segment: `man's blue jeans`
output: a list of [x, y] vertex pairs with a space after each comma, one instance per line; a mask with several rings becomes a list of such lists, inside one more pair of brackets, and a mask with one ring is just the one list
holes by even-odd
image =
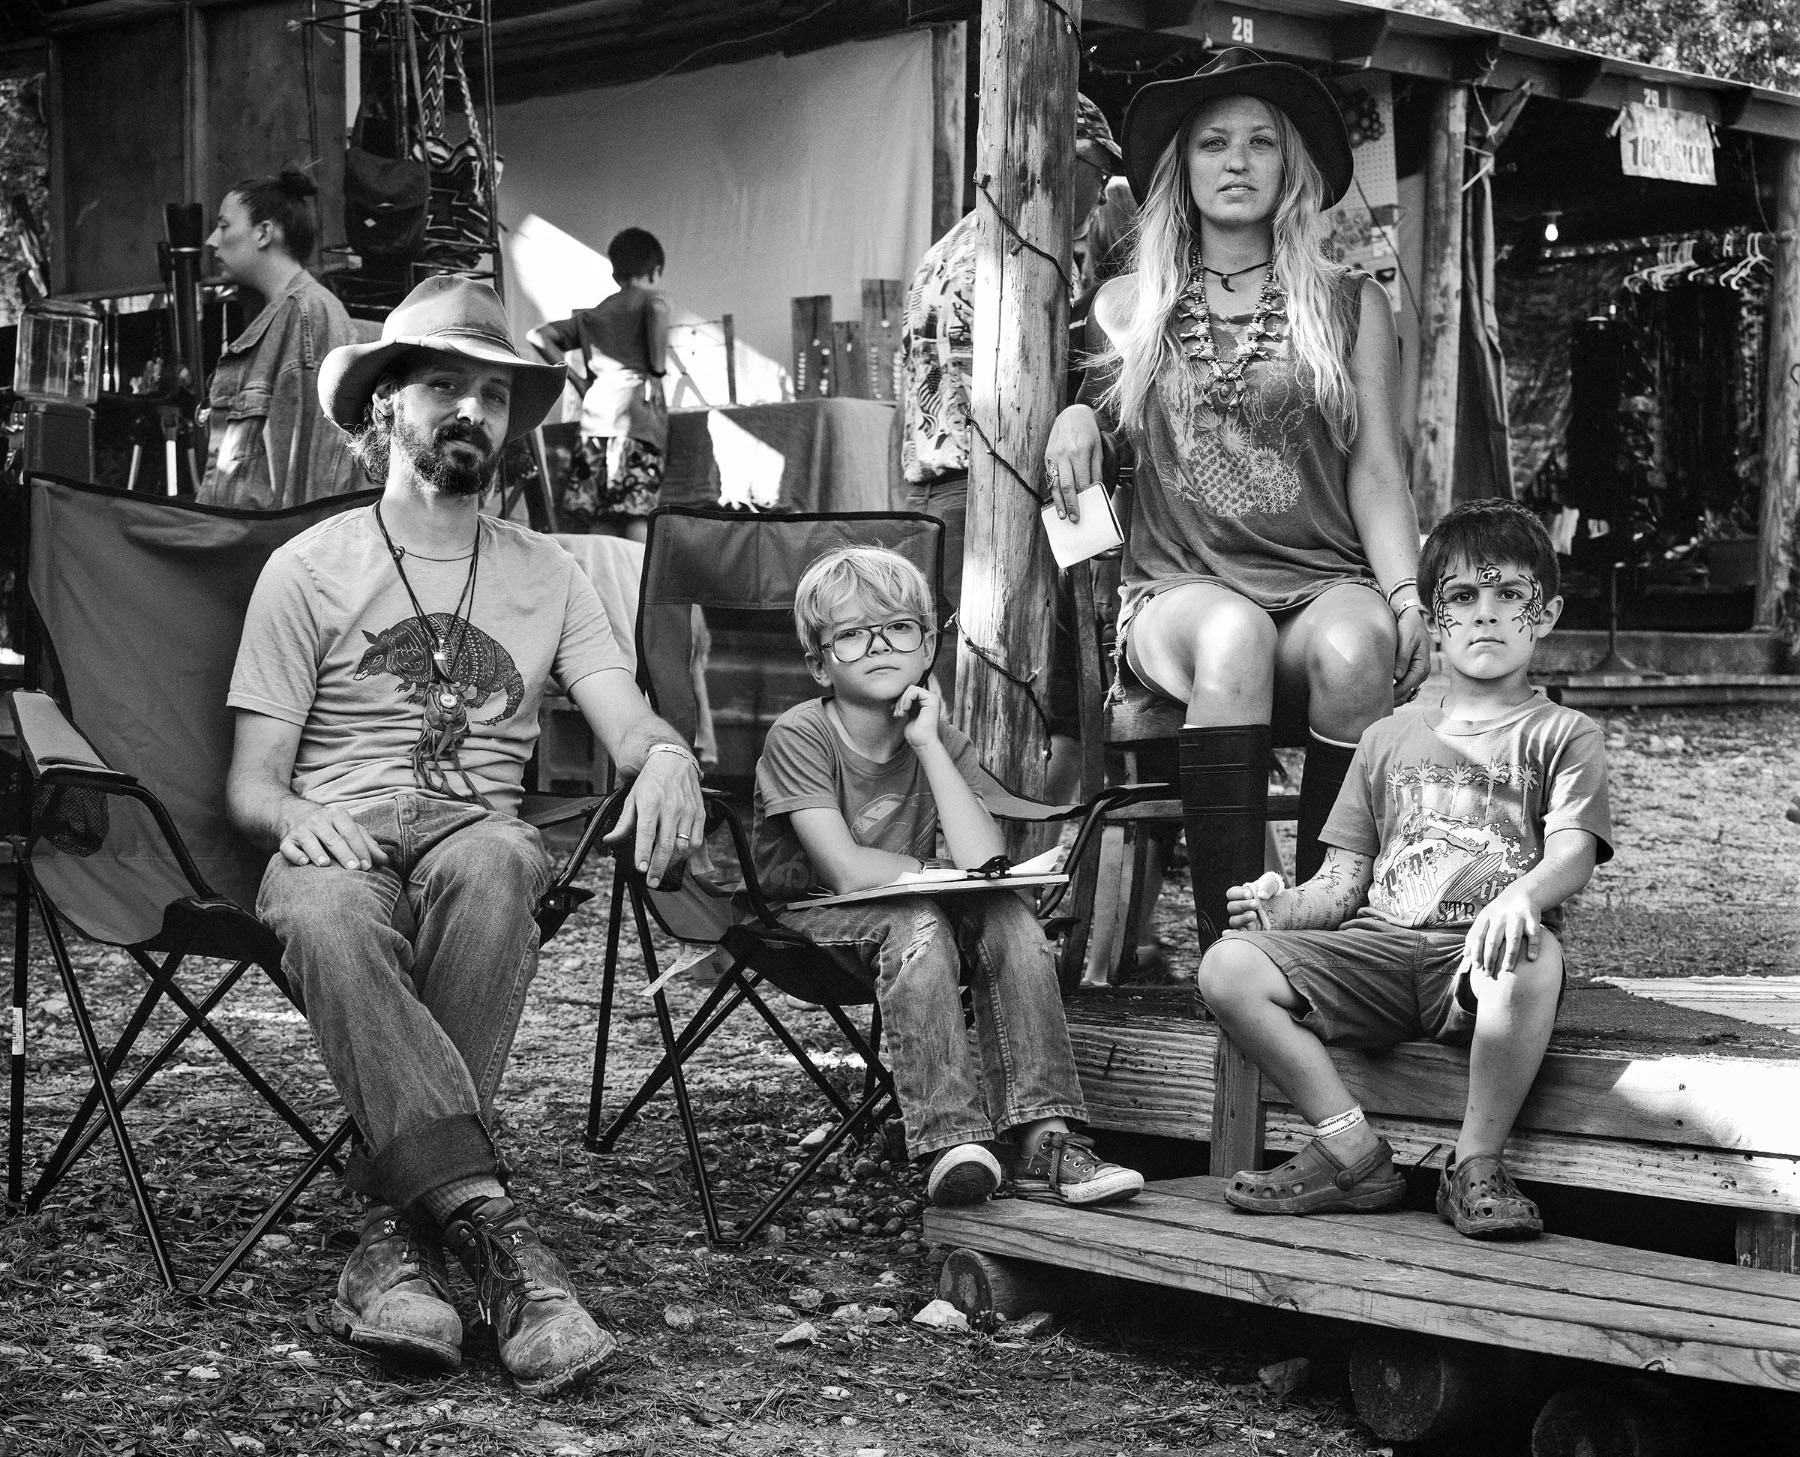
[[[994, 891], [934, 897], [911, 896], [784, 913], [783, 921], [832, 953], [847, 972], [874, 984], [888, 1055], [905, 1123], [908, 1154], [915, 1159], [963, 1143], [989, 1140], [1020, 1125], [1052, 1117], [1080, 1119], [1085, 1116], [1050, 946], [1030, 909], [1014, 892]], [[979, 1058], [970, 1054], [959, 988], [963, 960], [969, 967]]]
[[284, 941], [283, 967], [304, 1009], [328, 1072], [366, 1142], [347, 1170], [352, 1188], [400, 1208], [411, 1204], [428, 1190], [456, 1179], [506, 1173], [490, 1130], [493, 1103], [537, 963], [538, 930], [532, 914], [553, 873], [537, 830], [516, 818], [457, 801], [403, 793], [356, 810], [355, 817], [389, 856], [389, 864], [365, 871], [290, 865], [279, 853], [271, 859], [258, 894], [257, 913]]

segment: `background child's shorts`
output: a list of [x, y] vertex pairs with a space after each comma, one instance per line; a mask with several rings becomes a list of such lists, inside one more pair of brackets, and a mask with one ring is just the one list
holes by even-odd
[[1266, 954], [1310, 1006], [1294, 1018], [1331, 1046], [1378, 1048], [1418, 1038], [1465, 1045], [1473, 1035], [1477, 1002], [1459, 968], [1466, 941], [1466, 929], [1400, 928], [1373, 916], [1361, 916], [1332, 931], [1234, 932]]

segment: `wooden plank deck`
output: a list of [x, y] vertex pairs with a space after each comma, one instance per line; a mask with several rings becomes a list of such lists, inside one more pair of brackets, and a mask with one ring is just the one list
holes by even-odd
[[1192, 1178], [1154, 1183], [1135, 1201], [1108, 1209], [1080, 1210], [1038, 1201], [1000, 1200], [962, 1209], [930, 1209], [925, 1216], [926, 1240], [1059, 1267], [1095, 1272], [1316, 1315], [1614, 1365], [1800, 1393], [1800, 1282], [1788, 1275], [1550, 1235], [1518, 1245], [1466, 1241], [1431, 1215], [1407, 1211], [1355, 1216], [1251, 1216], [1225, 1205], [1221, 1179]]
[[1800, 976], [1718, 976], [1638, 978], [1608, 976], [1605, 982], [1638, 997], [1760, 1025], [1800, 1032]]

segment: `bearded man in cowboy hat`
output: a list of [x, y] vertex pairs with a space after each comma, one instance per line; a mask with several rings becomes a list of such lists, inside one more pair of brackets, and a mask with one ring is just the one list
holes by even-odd
[[362, 1136], [348, 1178], [371, 1206], [339, 1283], [331, 1323], [352, 1342], [387, 1355], [454, 1369], [460, 1362], [461, 1323], [446, 1290], [446, 1246], [470, 1273], [517, 1387], [534, 1396], [565, 1390], [603, 1364], [617, 1344], [584, 1310], [565, 1271], [506, 1192], [507, 1167], [493, 1137], [493, 1102], [538, 956], [533, 908], [552, 876], [538, 832], [516, 817], [545, 684], [560, 683], [634, 786], [617, 838], [633, 838], [637, 864], [656, 883], [678, 873], [703, 824], [697, 761], [639, 694], [590, 583], [571, 557], [550, 539], [480, 512], [504, 444], [537, 426], [561, 393], [565, 370], [522, 357], [511, 342], [500, 301], [487, 284], [448, 275], [424, 281], [388, 318], [379, 341], [332, 350], [319, 371], [320, 400], [383, 495], [372, 508], [342, 513], [298, 536], [270, 559], [253, 596], [228, 699], [238, 721], [227, 796], [234, 824], [273, 853], [258, 896], [257, 913], [283, 938], [284, 962], [328, 1070]]

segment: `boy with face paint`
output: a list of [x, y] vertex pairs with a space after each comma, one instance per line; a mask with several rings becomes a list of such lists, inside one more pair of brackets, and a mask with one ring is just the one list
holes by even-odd
[[1315, 1138], [1275, 1171], [1238, 1173], [1226, 1192], [1229, 1203], [1253, 1213], [1368, 1211], [1391, 1207], [1405, 1195], [1390, 1146], [1371, 1129], [1325, 1052], [1327, 1045], [1382, 1047], [1417, 1037], [1470, 1046], [1469, 1089], [1462, 1128], [1436, 1193], [1438, 1215], [1470, 1238], [1530, 1238], [1543, 1230], [1538, 1208], [1517, 1189], [1503, 1162], [1504, 1142], [1543, 1059], [1563, 987], [1560, 907], [1612, 853], [1603, 735], [1586, 716], [1549, 701], [1527, 676], [1535, 646], [1554, 626], [1562, 606], [1555, 552], [1538, 518], [1509, 500], [1488, 499], [1459, 507], [1434, 528], [1418, 560], [1419, 603], [1443, 667], [1443, 687], [1367, 729], [1322, 837], [1327, 855], [1318, 874], [1291, 890], [1239, 885], [1229, 893], [1230, 933], [1207, 952], [1199, 974], [1200, 990], [1226, 1030], [1315, 1127]]

